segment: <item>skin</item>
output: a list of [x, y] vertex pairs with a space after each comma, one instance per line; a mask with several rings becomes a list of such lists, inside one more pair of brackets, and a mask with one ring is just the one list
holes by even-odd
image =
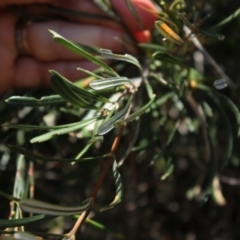
[[[99, 9], [90, 0], [54, 0], [0, 0], [0, 60], [0, 70], [1, 74], [0, 83], [0, 93], [14, 87], [20, 88], [29, 87], [34, 87], [42, 85], [47, 85], [49, 82], [49, 74], [48, 69], [54, 69], [72, 81], [82, 78], [83, 74], [75, 69], [78, 67], [93, 70], [96, 66], [54, 42], [50, 33], [46, 30], [51, 29], [68, 39], [86, 45], [90, 45], [110, 49], [116, 53], [125, 53], [127, 48], [128, 53], [137, 54], [136, 43], [130, 42], [125, 43], [126, 35], [130, 33], [137, 42], [148, 42], [150, 38], [150, 29], [154, 26], [155, 17], [153, 13], [154, 7], [150, 0], [131, 0], [142, 22], [142, 28], [128, 9], [124, 0], [111, 0], [112, 6], [121, 18], [122, 23], [106, 20], [99, 20], [69, 17], [68, 19], [62, 20], [56, 17], [43, 22], [34, 22], [25, 26], [26, 36], [26, 40], [29, 46], [31, 55], [19, 55], [16, 48], [15, 39], [15, 26], [18, 21], [17, 15], [7, 9], [6, 6], [12, 4], [18, 4], [26, 11], [39, 15], [46, 14], [45, 9], [35, 5], [32, 3], [46, 3], [61, 7], [101, 15], [105, 14]], [[124, 42], [125, 47], [116, 40], [116, 37]]]

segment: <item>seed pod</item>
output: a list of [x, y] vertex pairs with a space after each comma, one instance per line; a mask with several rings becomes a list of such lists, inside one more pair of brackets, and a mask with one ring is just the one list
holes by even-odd
[[180, 45], [184, 42], [182, 38], [177, 34], [165, 23], [161, 21], [156, 21], [155, 24], [156, 27], [159, 32], [166, 38]]

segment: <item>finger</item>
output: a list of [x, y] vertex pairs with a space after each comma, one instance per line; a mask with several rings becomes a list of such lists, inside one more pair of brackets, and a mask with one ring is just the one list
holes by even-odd
[[[122, 31], [116, 30], [101, 26], [89, 25], [85, 25], [72, 23], [61, 21], [50, 21], [52, 22], [34, 23], [28, 26], [27, 25], [26, 34], [26, 41], [28, 42], [32, 55], [36, 58], [41, 61], [53, 61], [58, 59], [67, 60], [79, 59], [79, 55], [74, 53], [73, 52], [54, 42], [51, 35], [47, 29], [51, 29], [55, 31], [69, 40], [80, 44], [110, 49], [115, 52], [125, 52], [126, 49], [115, 39], [119, 39], [125, 42], [126, 34]], [[131, 51], [130, 53], [135, 54], [137, 53], [135, 46], [130, 43], [126, 43], [125, 47]]]
[[4, 6], [12, 4], [23, 4], [38, 3], [50, 3], [56, 1], [54, 0], [1, 0], [0, 5], [0, 6]]
[[148, 0], [133, 0], [131, 1], [141, 21], [140, 25], [134, 15], [129, 9], [125, 1], [114, 0], [110, 0], [114, 8], [119, 14], [121, 18], [130, 31], [134, 32], [137, 31], [148, 30], [152, 28], [156, 19], [154, 12], [156, 12], [155, 6]]
[[0, 80], [0, 90], [4, 87], [3, 85], [10, 79], [12, 79], [14, 72], [14, 63], [16, 56], [14, 32], [13, 27], [15, 24], [17, 20], [15, 16], [6, 12], [2, 11], [0, 15], [0, 31], [1, 35], [0, 40], [0, 60], [1, 58], [0, 67], [0, 71], [1, 75]]
[[51, 6], [43, 4], [39, 9], [39, 5], [27, 5], [23, 8], [25, 12], [27, 12], [32, 15], [37, 16], [41, 18], [45, 17], [54, 19], [61, 18], [67, 19], [72, 21], [77, 22], [92, 24], [106, 26], [110, 28], [117, 29], [123, 29], [119, 23], [114, 21], [110, 18], [100, 9], [92, 1], [86, 0], [70, 0], [66, 1], [60, 1], [54, 2]]
[[36, 61], [36, 60], [29, 57], [25, 57], [18, 60], [16, 64], [15, 75], [11, 82], [5, 82], [4, 89], [7, 89], [11, 87], [25, 88], [29, 88], [44, 85], [49, 85], [50, 81], [50, 76], [49, 69], [53, 69], [61, 74], [68, 79], [72, 81], [78, 80], [85, 76], [84, 72], [76, 71], [77, 67], [81, 67], [91, 71], [98, 67], [94, 64], [85, 60], [79, 61], [57, 61], [48, 63], [44, 63]]
[[0, 6], [4, 6], [12, 4], [24, 4], [39, 3], [50, 3], [55, 1], [53, 0], [1, 0], [0, 5]]

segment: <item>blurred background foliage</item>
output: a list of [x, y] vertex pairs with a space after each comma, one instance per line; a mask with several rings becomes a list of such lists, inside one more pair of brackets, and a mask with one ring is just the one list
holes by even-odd
[[[153, 92], [156, 96], [152, 104], [141, 117], [127, 124], [115, 153], [115, 158], [118, 165], [117, 177], [109, 170], [96, 196], [91, 210], [87, 218], [76, 235], [76, 239], [147, 239], [158, 240], [184, 239], [188, 240], [203, 239], [240, 239], [239, 223], [240, 180], [239, 175], [240, 158], [238, 133], [240, 121], [239, 107], [239, 59], [240, 19], [238, 15], [240, 10], [239, 2], [222, 0], [209, 2], [203, 0], [187, 1], [155, 1], [162, 9], [153, 32], [152, 45], [140, 44], [140, 52], [139, 61], [143, 69], [142, 76], [137, 67], [125, 62], [115, 62], [110, 66], [120, 75], [140, 82], [132, 101], [132, 90], [126, 87], [118, 87], [99, 95], [109, 98], [115, 93], [121, 94], [118, 100], [121, 109], [131, 100], [133, 112], [149, 103]], [[52, 89], [39, 88], [28, 90], [12, 90], [1, 95], [0, 114], [2, 124], [0, 138], [0, 224], [1, 231], [24, 231], [23, 228], [16, 228], [2, 220], [10, 218], [19, 219], [31, 216], [27, 213], [22, 216], [19, 208], [13, 200], [35, 197], [33, 198], [46, 202], [64, 206], [73, 206], [90, 197], [99, 177], [104, 169], [106, 159], [101, 159], [72, 164], [68, 162], [52, 161], [40, 161], [28, 156], [29, 152], [49, 158], [60, 159], [73, 159], [80, 153], [84, 157], [97, 157], [109, 153], [114, 140], [119, 133], [119, 127], [103, 135], [105, 139], [92, 144], [85, 152], [80, 152], [88, 145], [93, 133], [86, 127], [74, 132], [53, 137], [48, 141], [31, 144], [29, 140], [44, 133], [39, 129], [32, 131], [22, 127], [17, 129], [9, 124], [45, 126], [55, 126], [72, 123], [84, 120], [91, 111], [80, 107], [63, 101], [57, 105], [49, 104], [38, 107], [19, 103], [16, 98], [11, 105], [3, 101], [13, 96], [25, 96], [37, 98], [56, 94]], [[62, 239], [64, 233], [70, 232], [78, 216], [59, 217], [54, 218], [46, 217], [36, 222], [26, 224], [25, 230], [45, 239]], [[123, 190], [120, 204], [107, 211], [99, 211], [113, 200], [119, 187]], [[188, 26], [207, 52], [202, 52], [190, 39], [184, 31], [183, 25]], [[26, 150], [25, 157], [9, 148], [9, 144], [22, 147]], [[66, 100], [66, 96], [55, 86], [53, 73], [52, 84], [55, 91]], [[165, 22], [173, 31], [165, 31], [161, 28]], [[216, 25], [231, 16], [230, 21], [222, 25]], [[83, 84], [89, 79], [82, 79], [76, 86]], [[215, 60], [216, 66], [209, 59], [210, 55]], [[174, 34], [182, 38], [178, 43]], [[221, 89], [226, 81], [229, 87]], [[102, 107], [101, 101], [96, 100], [95, 103]], [[121, 184], [116, 180], [121, 175]], [[220, 80], [220, 86], [216, 84], [216, 80]], [[226, 37], [220, 41], [222, 35]]]

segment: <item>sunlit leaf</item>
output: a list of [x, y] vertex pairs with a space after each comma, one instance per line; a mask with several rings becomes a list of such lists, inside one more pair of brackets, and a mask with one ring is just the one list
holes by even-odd
[[[62, 76], [57, 73], [52, 71], [53, 73], [51, 77], [51, 84], [53, 89], [66, 100], [74, 105], [84, 108], [89, 109], [99, 109], [95, 106], [90, 104], [85, 100], [71, 88], [70, 87], [67, 83], [68, 80], [63, 78]], [[76, 85], [75, 87], [77, 88]]]
[[50, 70], [52, 76], [51, 79], [51, 84], [53, 89], [58, 93], [65, 99], [74, 105], [84, 108], [89, 109], [99, 109], [95, 105], [91, 104], [87, 101], [92, 100], [93, 100], [105, 102], [110, 102], [105, 98], [83, 88], [79, 87], [78, 87], [56, 72], [52, 70]]
[[114, 123], [119, 120], [124, 120], [127, 115], [129, 112], [129, 111], [133, 97], [133, 95], [131, 95], [131, 96], [128, 101], [128, 102], [124, 108], [118, 112], [112, 117], [106, 121], [99, 127], [97, 135], [104, 135], [110, 131], [114, 128]]
[[79, 54], [87, 59], [92, 62], [101, 67], [109, 74], [113, 76], [118, 76], [118, 74], [110, 67], [102, 61], [85, 51], [79, 46], [68, 40], [63, 37], [54, 31], [53, 30], [49, 30], [49, 32], [53, 35], [53, 39], [57, 42], [71, 50]]
[[89, 83], [90, 87], [95, 90], [100, 90], [113, 87], [124, 85], [128, 85], [132, 83], [131, 82], [127, 77], [115, 77], [111, 78], [107, 78], [98, 80], [94, 80]]
[[33, 97], [19, 96], [13, 96], [9, 98], [6, 100], [5, 101], [10, 104], [18, 105], [31, 106], [35, 107], [36, 106], [42, 106], [60, 104], [66, 102], [65, 98], [64, 100], [60, 95], [54, 95], [50, 96], [46, 96], [39, 99]]
[[142, 70], [142, 68], [139, 62], [136, 58], [129, 54], [119, 55], [121, 54], [114, 54], [111, 50], [107, 49], [100, 49], [102, 56], [107, 59], [112, 60], [116, 60], [128, 62], [138, 67], [141, 72]]
[[93, 118], [77, 122], [68, 124], [52, 126], [31, 125], [17, 124], [13, 124], [9, 123], [1, 124], [2, 127], [14, 128], [26, 130], [49, 130], [60, 129], [72, 127], [76, 126], [82, 123], [86, 123], [94, 119], [96, 120], [98, 118], [94, 117], [96, 118]]
[[89, 71], [85, 69], [78, 67], [77, 70], [80, 71], [81, 71], [93, 77], [98, 79], [101, 78], [102, 80], [103, 76], [102, 78], [100, 75], [98, 75], [91, 71]]
[[97, 95], [95, 92], [87, 90], [86, 89], [79, 86], [79, 87], [74, 84], [55, 71], [54, 70], [50, 70], [51, 76], [52, 74], [51, 82], [54, 86], [57, 85], [57, 86], [61, 85], [66, 87], [66, 88], [70, 90], [71, 93], [82, 98], [86, 103], [85, 99], [90, 100], [92, 100], [101, 101], [105, 103], [110, 101], [108, 99], [102, 96]]
[[31, 143], [42, 142], [46, 141], [52, 138], [53, 136], [66, 134], [72, 132], [79, 130], [84, 127], [96, 121], [96, 119], [89, 119], [91, 120], [87, 120], [80, 122], [77, 124], [73, 126], [61, 128], [62, 129], [57, 129], [41, 135], [33, 138], [30, 141]]

